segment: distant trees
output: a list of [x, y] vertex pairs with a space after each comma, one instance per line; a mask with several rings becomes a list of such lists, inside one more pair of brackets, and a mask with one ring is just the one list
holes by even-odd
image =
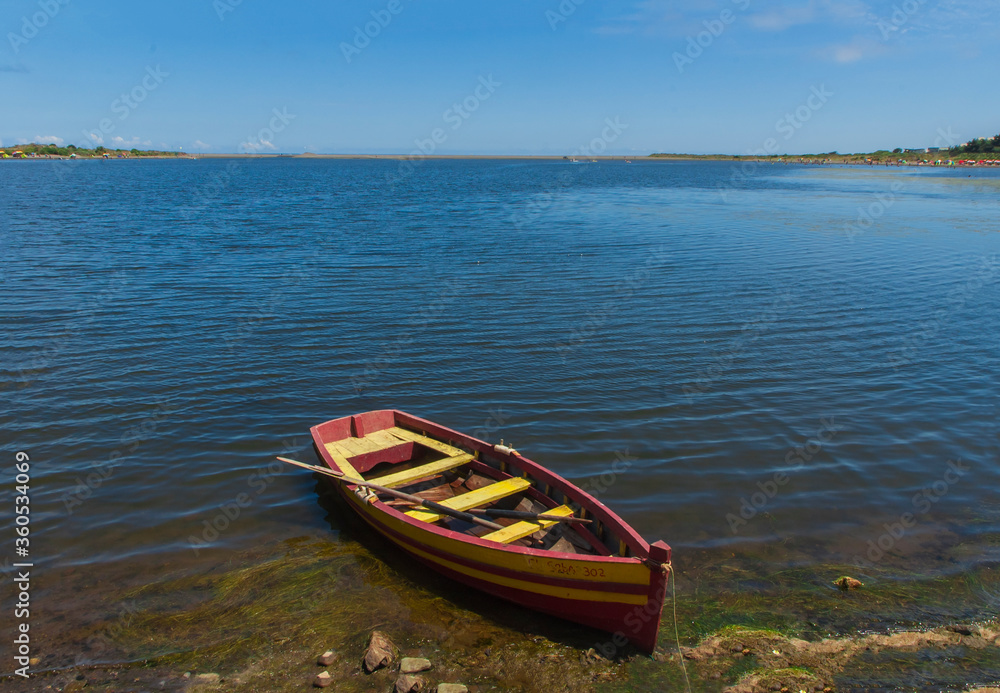
[[[0, 147], [0, 151], [10, 155], [15, 151], [21, 151], [28, 156], [56, 156], [67, 157], [74, 155], [85, 158], [105, 155], [110, 156], [123, 154], [128, 150], [116, 149], [108, 149], [102, 146], [98, 146], [93, 150], [71, 144], [66, 146], [58, 146], [54, 144], [45, 144], [31, 143]], [[131, 151], [131, 156], [179, 156], [178, 152], [165, 152], [157, 150], [139, 150], [134, 147]]]
[[990, 154], [995, 153], [1000, 154], [1000, 134], [991, 138], [975, 138], [963, 145], [950, 148], [949, 153], [954, 155], [959, 154]]

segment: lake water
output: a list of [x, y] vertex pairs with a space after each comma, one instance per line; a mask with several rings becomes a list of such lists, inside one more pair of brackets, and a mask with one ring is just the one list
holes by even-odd
[[[681, 576], [720, 556], [757, 555], [766, 571], [836, 562], [887, 579], [963, 573], [1000, 561], [998, 432], [1000, 380], [1000, 171], [829, 167], [711, 162], [446, 161], [219, 159], [194, 161], [4, 162], [0, 169], [3, 471], [0, 497], [7, 526], [14, 501], [14, 453], [27, 451], [31, 463], [32, 561], [50, 579], [81, 568], [94, 574], [117, 562], [203, 569], [236, 552], [296, 536], [331, 533], [311, 476], [271, 462], [280, 453], [314, 461], [307, 429], [327, 419], [379, 408], [400, 409], [517, 449], [598, 495], [648, 539], [671, 543]], [[66, 610], [85, 611], [108, 588], [97, 581]], [[986, 591], [966, 615], [995, 613], [1000, 594]]]

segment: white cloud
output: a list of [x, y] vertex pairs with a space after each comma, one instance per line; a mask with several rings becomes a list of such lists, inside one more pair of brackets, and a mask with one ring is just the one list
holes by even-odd
[[[792, 2], [780, 0], [642, 0], [630, 4], [625, 12], [607, 19], [595, 32], [601, 34], [639, 33], [649, 35], [663, 35], [682, 36], [695, 34], [705, 29], [704, 22], [717, 19], [724, 10], [730, 12], [739, 23], [745, 23], [754, 29], [764, 32], [781, 32], [799, 25], [816, 24], [847, 26], [859, 28], [876, 20], [865, 0], [799, 0]], [[967, 0], [951, 0], [959, 3]]]
[[252, 153], [264, 150], [276, 151], [275, 145], [271, 142], [262, 138], [245, 142], [240, 145], [240, 151], [247, 153]]
[[859, 24], [867, 22], [870, 18], [871, 14], [871, 10], [867, 4], [861, 0], [822, 0], [821, 5], [823, 12], [828, 15], [836, 21], [843, 23], [848, 23]]
[[90, 132], [88, 135], [90, 139], [92, 144], [103, 145], [104, 143], [104, 138], [99, 134], [95, 132]]
[[833, 59], [839, 63], [851, 63], [861, 60], [864, 56], [864, 52], [861, 46], [857, 44], [847, 44], [847, 45], [832, 46]]
[[149, 140], [142, 140], [138, 137], [134, 137], [128, 140], [120, 136], [116, 136], [112, 138], [111, 142], [119, 148], [123, 148], [127, 147], [132, 148], [136, 147], [140, 145], [145, 146], [149, 146], [153, 143]]
[[884, 53], [886, 49], [885, 44], [869, 39], [859, 37], [848, 43], [831, 45], [822, 51], [824, 57], [840, 64], [849, 64]]
[[61, 147], [64, 143], [64, 139], [53, 135], [46, 136], [36, 135], [34, 141], [35, 143], [42, 144], [53, 144]]
[[782, 7], [772, 10], [751, 15], [747, 18], [749, 22], [757, 30], [778, 32], [783, 31], [793, 26], [810, 23], [816, 20], [817, 13], [814, 3], [810, 2], [807, 6], [799, 7]]
[[203, 150], [208, 149], [212, 146], [210, 144], [203, 142], [199, 140], [195, 140], [193, 144], [193, 148], [197, 149], [201, 149]]

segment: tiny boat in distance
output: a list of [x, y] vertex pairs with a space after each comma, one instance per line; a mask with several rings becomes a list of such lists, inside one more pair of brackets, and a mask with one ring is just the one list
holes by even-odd
[[603, 503], [563, 478], [505, 446], [490, 444], [398, 410], [379, 410], [332, 420], [310, 429], [318, 455], [333, 473], [345, 477], [335, 485], [339, 494], [367, 525], [422, 563], [452, 579], [528, 608], [612, 633], [618, 647], [629, 641], [642, 651], [651, 653], [656, 645], [670, 565], [671, 548], [661, 541], [650, 545]]

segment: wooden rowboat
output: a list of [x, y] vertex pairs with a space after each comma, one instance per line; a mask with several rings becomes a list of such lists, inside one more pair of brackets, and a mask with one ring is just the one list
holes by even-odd
[[[663, 541], [649, 545], [627, 524], [593, 496], [508, 447], [487, 443], [401, 411], [379, 410], [329, 421], [311, 428], [316, 452], [332, 473], [345, 477], [335, 485], [340, 496], [370, 527], [422, 563], [444, 575], [498, 597], [541, 612], [613, 633], [613, 644], [619, 648], [629, 641], [646, 653], [655, 649], [672, 553]], [[433, 502], [426, 507], [398, 499], [399, 495]], [[349, 481], [370, 482], [372, 487], [353, 484]]]

